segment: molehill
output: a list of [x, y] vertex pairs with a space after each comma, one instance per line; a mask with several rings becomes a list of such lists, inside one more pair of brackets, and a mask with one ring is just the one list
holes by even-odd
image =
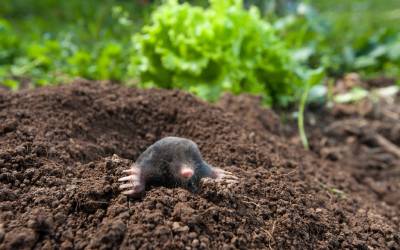
[[[160, 90], [144, 90], [80, 81], [71, 85], [25, 90], [16, 93], [0, 92], [0, 249], [34, 248], [39, 249], [96, 249], [100, 248], [143, 249], [155, 248], [184, 249], [251, 249], [280, 248], [311, 249], [334, 248], [400, 248], [399, 217], [389, 217], [380, 201], [373, 195], [369, 195], [350, 173], [313, 153], [304, 150], [273, 131], [279, 124], [261, 125], [254, 130], [246, 117], [230, 111], [225, 105], [210, 105], [184, 92]], [[238, 184], [230, 186], [220, 182], [210, 182], [201, 186], [197, 194], [182, 188], [153, 187], [140, 199], [129, 199], [119, 191], [118, 178], [124, 176], [123, 172], [147, 147], [164, 136], [177, 136], [190, 139], [197, 143], [205, 160], [214, 166], [234, 173], [239, 179]], [[271, 122], [276, 122], [275, 115], [269, 111]]]

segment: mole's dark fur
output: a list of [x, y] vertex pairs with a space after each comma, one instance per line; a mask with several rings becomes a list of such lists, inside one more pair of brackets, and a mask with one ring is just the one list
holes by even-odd
[[130, 188], [124, 193], [129, 195], [139, 193], [145, 190], [145, 186], [157, 186], [176, 187], [180, 186], [188, 189], [194, 192], [198, 187], [201, 179], [207, 177], [218, 180], [225, 179], [229, 182], [235, 181], [236, 177], [230, 173], [219, 168], [212, 167], [203, 160], [200, 152], [196, 144], [192, 141], [188, 139], [176, 137], [166, 137], [156, 142], [145, 150], [139, 157], [133, 165], [131, 169], [124, 171], [132, 175], [120, 178], [120, 181], [128, 181], [128, 183], [121, 185], [121, 189]]

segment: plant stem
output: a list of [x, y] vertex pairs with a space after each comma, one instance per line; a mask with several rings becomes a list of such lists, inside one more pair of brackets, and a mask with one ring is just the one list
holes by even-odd
[[309, 91], [310, 87], [310, 85], [311, 84], [307, 83], [306, 87], [301, 97], [299, 109], [298, 114], [298, 126], [300, 138], [305, 149], [308, 150], [309, 150], [309, 145], [307, 137], [305, 132], [304, 123], [304, 112], [306, 104]]

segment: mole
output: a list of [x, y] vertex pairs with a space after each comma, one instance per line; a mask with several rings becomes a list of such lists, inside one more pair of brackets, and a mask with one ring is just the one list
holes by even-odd
[[124, 190], [122, 193], [129, 196], [137, 195], [144, 192], [146, 187], [151, 186], [179, 187], [183, 187], [193, 192], [197, 192], [201, 179], [208, 177], [216, 181], [220, 181], [224, 180], [228, 183], [236, 183], [238, 178], [231, 173], [220, 168], [214, 167], [205, 162], [196, 143], [186, 138], [174, 137], [165, 137], [148, 147], [138, 158], [132, 165], [130, 169], [123, 171], [129, 175], [118, 179], [125, 184], [120, 185], [120, 189]]

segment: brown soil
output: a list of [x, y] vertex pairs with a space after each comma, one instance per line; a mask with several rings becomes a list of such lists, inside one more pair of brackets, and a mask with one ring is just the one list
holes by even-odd
[[[235, 98], [227, 97], [217, 106], [212, 106], [180, 91], [141, 90], [109, 85], [103, 86], [82, 82], [72, 85], [0, 94], [0, 249], [106, 249], [148, 249], [155, 248], [178, 249], [281, 249], [292, 248], [296, 249], [359, 248], [393, 249], [400, 248], [399, 215], [383, 199], [379, 199], [358, 180], [352, 171], [330, 160], [321, 159], [318, 154], [305, 151], [299, 146], [280, 135], [281, 128], [275, 116], [269, 111], [254, 108], [254, 101], [250, 101], [248, 106], [239, 105]], [[205, 183], [196, 195], [182, 188], [153, 187], [141, 199], [129, 200], [118, 190], [117, 178], [123, 176], [122, 172], [146, 147], [168, 134], [193, 139], [199, 146], [205, 159], [212, 164], [235, 173], [241, 179], [238, 185], [230, 186], [226, 183]], [[264, 112], [271, 118], [262, 119]]]
[[374, 195], [376, 200], [392, 208], [393, 221], [400, 225], [400, 95], [393, 98], [387, 98], [378, 101], [364, 100], [356, 104], [336, 105], [332, 108], [326, 108], [318, 111], [310, 112], [308, 121], [315, 120], [315, 124], [309, 124], [310, 137], [312, 150], [317, 153], [320, 158], [329, 160], [351, 174], [357, 182], [363, 186], [366, 191]]

